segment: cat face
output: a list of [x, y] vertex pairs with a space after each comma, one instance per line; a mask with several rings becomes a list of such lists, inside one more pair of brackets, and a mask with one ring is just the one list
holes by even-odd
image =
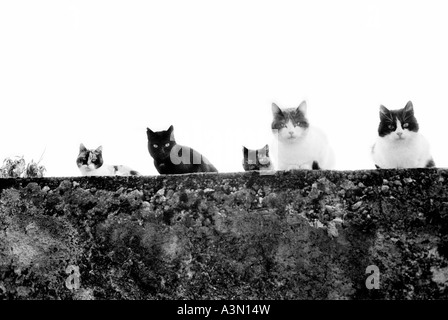
[[405, 107], [401, 109], [395, 110], [389, 110], [381, 104], [380, 109], [380, 122], [379, 126], [378, 131], [379, 136], [392, 141], [404, 141], [409, 139], [413, 137], [419, 130], [419, 126], [414, 114], [413, 106], [410, 100]]
[[284, 142], [293, 143], [306, 135], [309, 123], [306, 117], [307, 105], [304, 100], [296, 109], [292, 108], [281, 110], [274, 102], [272, 105], [273, 121], [271, 125], [271, 128], [274, 134], [279, 140]]
[[88, 171], [94, 170], [100, 168], [103, 164], [102, 150], [102, 146], [101, 146], [94, 150], [90, 150], [88, 149], [81, 143], [78, 157], [76, 162], [79, 169], [83, 170]]
[[265, 168], [270, 168], [271, 162], [269, 156], [269, 146], [265, 145], [262, 149], [252, 150], [243, 147], [243, 167], [246, 171], [255, 170], [259, 170]]
[[155, 159], [164, 160], [170, 157], [171, 150], [176, 144], [174, 137], [173, 130], [173, 126], [171, 125], [168, 130], [164, 131], [153, 132], [151, 129], [147, 128], [148, 150], [151, 156]]

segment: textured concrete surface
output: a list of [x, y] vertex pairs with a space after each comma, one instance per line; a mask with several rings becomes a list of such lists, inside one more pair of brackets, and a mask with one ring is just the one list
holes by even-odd
[[440, 169], [416, 169], [412, 170], [331, 171], [306, 171], [278, 172], [273, 175], [260, 175], [256, 172], [220, 174], [211, 173], [176, 176], [132, 177], [81, 177], [26, 179], [0, 179], [0, 299], [446, 299], [448, 295], [448, 171]]

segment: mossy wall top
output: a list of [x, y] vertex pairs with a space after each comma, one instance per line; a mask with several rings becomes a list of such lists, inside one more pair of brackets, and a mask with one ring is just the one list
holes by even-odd
[[448, 171], [440, 169], [413, 169], [408, 170], [336, 171], [294, 171], [263, 175], [256, 172], [221, 174], [216, 173], [146, 177], [87, 177], [20, 179], [0, 179], [0, 298], [5, 299], [446, 299], [448, 294], [448, 196], [447, 191]]

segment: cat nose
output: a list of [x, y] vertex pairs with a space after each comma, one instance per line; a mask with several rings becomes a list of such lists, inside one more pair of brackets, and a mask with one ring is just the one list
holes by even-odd
[[403, 133], [401, 132], [397, 132], [397, 135], [401, 137]]

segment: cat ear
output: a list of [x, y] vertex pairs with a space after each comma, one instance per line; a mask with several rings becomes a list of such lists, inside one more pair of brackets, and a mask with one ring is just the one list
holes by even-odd
[[149, 135], [153, 135], [154, 133], [152, 130], [147, 127], [147, 133], [148, 137]]
[[307, 104], [305, 100], [303, 101], [302, 102], [296, 110], [301, 112], [305, 115], [307, 111]]
[[99, 146], [96, 150], [96, 151], [101, 152], [102, 152], [102, 146]]
[[264, 149], [264, 153], [266, 157], [269, 157], [269, 146], [267, 143], [264, 148], [262, 149]]
[[247, 158], [249, 151], [244, 145], [242, 149], [244, 157], [246, 157]]
[[274, 103], [272, 103], [272, 112], [274, 116], [279, 115], [283, 115], [283, 113], [281, 109]]
[[405, 107], [404, 110], [404, 112], [413, 114], [413, 105], [411, 101], [408, 101], [408, 102]]
[[167, 131], [170, 135], [170, 141], [175, 141], [173, 130], [174, 130], [173, 125], [171, 125], [168, 129]]
[[389, 113], [390, 113], [388, 109], [385, 106], [381, 105], [380, 106], [380, 118], [386, 117], [389, 118]]
[[80, 145], [80, 152], [86, 151], [87, 149], [83, 144], [82, 142]]

